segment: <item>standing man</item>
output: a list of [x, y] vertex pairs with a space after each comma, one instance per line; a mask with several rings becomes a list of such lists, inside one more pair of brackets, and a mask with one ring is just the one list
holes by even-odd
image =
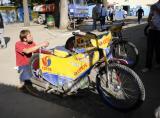
[[102, 31], [105, 25], [105, 19], [107, 15], [107, 12], [105, 7], [104, 6], [103, 4], [101, 8], [100, 19], [100, 20], [101, 27]]
[[4, 28], [3, 19], [1, 13], [0, 14], [0, 48], [6, 48], [5, 40], [3, 36], [4, 32]]
[[137, 17], [138, 15], [138, 23], [140, 24], [142, 17], [143, 15], [144, 17], [144, 11], [141, 6], [137, 11], [136, 14]]
[[157, 65], [155, 66], [156, 68], [160, 68], [160, 0], [159, 1], [152, 5], [150, 11], [150, 13], [148, 18], [148, 22], [150, 26], [150, 28], [147, 40], [147, 49], [146, 60], [146, 64], [144, 69], [142, 69], [142, 72], [146, 72], [150, 70], [152, 68], [152, 64], [153, 54], [155, 50], [155, 53]]
[[101, 10], [100, 5], [98, 2], [95, 7], [92, 9], [92, 13], [93, 23], [93, 30], [96, 30], [97, 28], [97, 21], [99, 20], [100, 14], [100, 8]]

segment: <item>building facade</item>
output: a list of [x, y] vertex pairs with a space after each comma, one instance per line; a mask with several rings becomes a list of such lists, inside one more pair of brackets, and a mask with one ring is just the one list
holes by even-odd
[[128, 12], [128, 15], [134, 15], [132, 16], [136, 15], [136, 11], [137, 11], [139, 7], [142, 7], [144, 11], [144, 15], [147, 16], [149, 13], [150, 9], [150, 5], [151, 5], [158, 1], [159, 0], [107, 0], [109, 4], [115, 5], [113, 6], [116, 7], [117, 6], [124, 7], [122, 8]]

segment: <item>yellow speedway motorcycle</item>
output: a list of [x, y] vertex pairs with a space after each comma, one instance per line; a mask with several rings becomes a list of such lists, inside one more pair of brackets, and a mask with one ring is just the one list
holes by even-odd
[[[63, 96], [67, 96], [77, 94], [80, 89], [93, 88], [98, 92], [104, 102], [105, 103], [117, 109], [122, 110], [127, 109], [134, 108], [140, 105], [145, 99], [145, 89], [142, 82], [137, 74], [127, 66], [120, 64], [123, 63], [127, 63], [124, 59], [113, 59], [108, 47], [112, 39], [111, 31], [103, 34], [99, 35], [95, 38], [93, 38], [94, 34], [90, 33], [85, 34], [90, 37], [87, 43], [90, 44], [86, 47], [80, 46], [81, 42], [77, 42], [77, 46], [73, 41], [74, 47], [71, 42], [65, 46], [58, 46], [52, 49], [42, 49], [37, 53], [33, 55], [30, 61], [30, 70], [34, 78], [31, 78], [32, 86], [37, 89], [41, 88], [44, 91], [48, 93], [58, 94]], [[91, 73], [95, 71], [92, 71], [93, 69], [96, 70], [95, 76], [96, 77], [90, 77]], [[73, 34], [79, 37], [81, 35], [77, 33]]]

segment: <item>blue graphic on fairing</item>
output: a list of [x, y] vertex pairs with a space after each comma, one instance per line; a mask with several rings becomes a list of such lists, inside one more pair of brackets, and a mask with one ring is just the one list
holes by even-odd
[[50, 66], [51, 64], [51, 59], [48, 59], [47, 62], [47, 66]]
[[107, 56], [108, 60], [112, 59], [113, 57], [111, 50], [110, 52], [110, 47], [108, 47], [105, 49]]
[[73, 81], [73, 79], [62, 76], [56, 75], [55, 74], [43, 73], [43, 78], [47, 81], [53, 85], [57, 86], [61, 86], [68, 82], [69, 81]]
[[52, 85], [58, 85], [58, 75], [49, 74], [47, 73], [43, 73], [43, 77], [46, 81], [50, 82]]

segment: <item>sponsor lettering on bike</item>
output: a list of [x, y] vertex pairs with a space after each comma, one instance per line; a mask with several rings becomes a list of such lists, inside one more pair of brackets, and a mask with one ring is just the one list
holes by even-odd
[[84, 54], [84, 56], [82, 57], [75, 57], [76, 60], [81, 61], [88, 62], [89, 55], [88, 54]]
[[105, 39], [99, 42], [99, 46], [103, 45], [104, 44], [108, 43], [108, 38], [105, 38]]
[[51, 63], [51, 60], [49, 56], [46, 56], [42, 58], [42, 64], [43, 62], [42, 70], [47, 71], [52, 71], [52, 68], [50, 67]]
[[74, 71], [74, 74], [75, 76], [84, 71], [87, 67], [87, 63], [86, 63], [79, 68], [78, 69], [75, 73]]

